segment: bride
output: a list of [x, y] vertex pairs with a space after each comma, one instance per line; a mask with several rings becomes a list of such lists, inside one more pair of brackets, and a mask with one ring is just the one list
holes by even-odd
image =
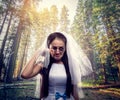
[[22, 72], [21, 77], [26, 79], [31, 78], [37, 75], [37, 82], [35, 95], [41, 99], [42, 100], [78, 100], [83, 97], [83, 94], [82, 89], [77, 85], [81, 83], [81, 77], [88, 74], [92, 72], [92, 67], [90, 62], [86, 55], [83, 52], [74, 39], [69, 35], [64, 33], [65, 34], [58, 32], [53, 32], [55, 33], [51, 33], [44, 42], [40, 49], [34, 54], [30, 61], [26, 64], [25, 68]]

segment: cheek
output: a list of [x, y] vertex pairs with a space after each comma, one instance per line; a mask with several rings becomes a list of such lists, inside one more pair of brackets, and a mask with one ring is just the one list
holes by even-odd
[[52, 56], [54, 53], [54, 52], [51, 48], [50, 53]]
[[60, 54], [63, 56], [64, 54], [64, 52]]

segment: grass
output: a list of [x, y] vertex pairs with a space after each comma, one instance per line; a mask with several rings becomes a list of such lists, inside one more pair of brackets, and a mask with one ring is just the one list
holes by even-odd
[[34, 96], [35, 86], [35, 82], [33, 81], [29, 82], [31, 81], [26, 81], [24, 82], [16, 82], [12, 84], [1, 84], [0, 91], [0, 100], [37, 100]]
[[83, 82], [78, 84], [78, 86], [85, 87], [90, 87], [99, 86], [99, 84], [95, 84], [95, 82], [93, 85], [93, 82], [86, 82], [88, 81], [84, 82], [86, 81]]
[[[18, 82], [14, 82], [13, 84], [1, 84], [0, 87], [0, 100], [40, 100], [36, 98], [35, 98], [34, 94], [35, 90], [35, 81], [22, 81]], [[83, 90], [85, 97], [85, 98], [79, 100], [120, 100], [120, 88], [114, 88], [98, 89], [94, 89], [87, 88], [83, 89]], [[81, 84], [83, 85], [81, 86], [91, 87], [96, 86], [90, 83], [85, 82]]]

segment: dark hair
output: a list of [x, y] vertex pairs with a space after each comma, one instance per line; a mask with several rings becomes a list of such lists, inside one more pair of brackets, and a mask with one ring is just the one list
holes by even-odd
[[48, 49], [50, 45], [53, 40], [57, 38], [61, 39], [65, 44], [66, 46], [67, 39], [66, 38], [62, 33], [58, 32], [53, 32], [55, 33], [51, 33], [48, 37], [47, 39], [47, 43]]
[[[66, 91], [65, 90], [67, 97], [70, 97], [71, 91], [72, 93], [73, 87], [71, 81], [71, 77], [69, 69], [68, 59], [67, 52], [65, 51], [63, 56], [62, 59], [63, 64], [64, 64], [67, 76]], [[44, 75], [44, 97], [47, 97], [48, 96], [48, 92], [49, 82], [48, 83], [49, 79], [49, 74], [51, 67], [51, 66], [54, 61], [54, 60], [50, 55], [50, 62], [48, 66], [47, 72], [46, 73], [48, 74]], [[49, 49], [49, 46], [54, 39], [57, 38], [58, 38], [64, 41], [64, 42], [66, 46], [67, 41], [66, 37], [61, 33], [59, 32], [56, 32], [52, 33], [48, 36], [47, 43]]]

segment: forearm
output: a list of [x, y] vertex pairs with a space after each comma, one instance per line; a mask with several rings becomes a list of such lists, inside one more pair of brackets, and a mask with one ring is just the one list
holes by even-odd
[[36, 59], [37, 60], [39, 56], [39, 52], [38, 50], [26, 65], [24, 69], [21, 74], [21, 77], [26, 79], [29, 78], [33, 77], [37, 74], [38, 74], [43, 65], [42, 63], [36, 63]]
[[29, 70], [27, 70], [27, 67], [24, 69], [21, 75], [21, 77], [26, 79], [31, 78], [38, 74], [43, 66], [43, 64], [41, 63], [37, 64], [36, 63], [33, 67], [35, 68], [30, 67], [32, 68], [29, 68]]
[[74, 85], [73, 88], [73, 96], [75, 100], [79, 100], [79, 97], [77, 85]]

